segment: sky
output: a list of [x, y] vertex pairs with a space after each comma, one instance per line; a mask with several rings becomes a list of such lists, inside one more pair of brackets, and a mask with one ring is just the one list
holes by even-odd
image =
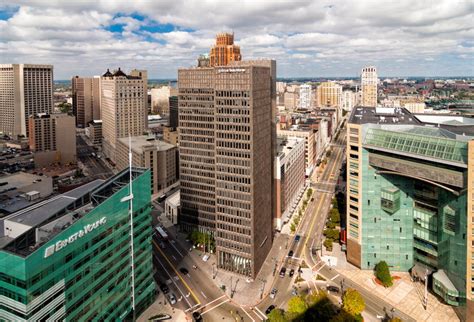
[[375, 65], [380, 76], [474, 76], [474, 0], [348, 0], [344, 1], [268, 0], [202, 0], [198, 1], [164, 0], [16, 0], [14, 4], [0, 1], [0, 63], [37, 63], [54, 65], [54, 79], [69, 79], [75, 75], [86, 76], [101, 75], [107, 68], [114, 69], [120, 67], [126, 71], [135, 68], [148, 70], [149, 78], [176, 78], [178, 68], [194, 66], [199, 54], [208, 53], [218, 32], [234, 32], [236, 44], [240, 46], [243, 59], [268, 58], [277, 60], [277, 77], [358, 77], [363, 66]]

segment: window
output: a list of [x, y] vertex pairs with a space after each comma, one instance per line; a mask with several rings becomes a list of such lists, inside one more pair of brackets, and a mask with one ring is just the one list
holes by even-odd
[[455, 235], [456, 231], [456, 210], [449, 206], [445, 206], [443, 210], [443, 231], [449, 234], [454, 235]]
[[400, 190], [397, 188], [393, 187], [390, 187], [386, 188], [382, 188], [381, 191], [381, 208], [385, 211], [391, 214], [393, 214], [399, 210], [400, 208]]

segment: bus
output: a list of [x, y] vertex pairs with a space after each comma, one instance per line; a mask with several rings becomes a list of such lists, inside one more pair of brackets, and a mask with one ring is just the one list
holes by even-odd
[[156, 225], [156, 230], [162, 239], [166, 240], [168, 239], [168, 235], [167, 234], [162, 227], [158, 225], [157, 227]]

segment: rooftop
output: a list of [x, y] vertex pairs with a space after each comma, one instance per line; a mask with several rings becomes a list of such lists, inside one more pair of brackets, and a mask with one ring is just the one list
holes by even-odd
[[294, 148], [301, 142], [304, 142], [304, 138], [296, 137], [277, 137], [277, 157], [281, 159], [282, 158], [286, 155], [288, 155], [292, 150]]
[[[137, 153], [141, 153], [145, 151], [153, 149], [159, 151], [164, 151], [175, 148], [175, 146], [166, 142], [155, 139], [153, 136], [136, 136], [131, 138], [131, 143], [133, 152]], [[128, 147], [129, 145], [129, 138], [120, 138], [119, 141], [123, 144]]]
[[32, 184], [40, 182], [49, 177], [36, 175], [24, 172], [17, 173], [1, 177], [0, 178], [0, 193], [2, 193], [14, 189], [21, 189]]
[[349, 123], [356, 124], [364, 124], [368, 123], [377, 124], [404, 124], [421, 125], [422, 123], [416, 118], [407, 110], [403, 108], [384, 108], [362, 107], [355, 107], [352, 111], [351, 115], [349, 119]]

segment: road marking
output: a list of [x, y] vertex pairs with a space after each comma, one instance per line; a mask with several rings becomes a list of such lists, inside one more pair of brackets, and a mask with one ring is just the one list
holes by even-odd
[[173, 255], [171, 255], [174, 260], [177, 261], [176, 257]]
[[241, 306], [240, 306], [241, 308], [248, 317], [254, 322], [256, 321], [249, 315], [249, 313]]
[[[178, 249], [174, 244], [175, 243], [171, 243], [171, 245], [177, 252], [181, 257], [185, 257], [184, 256]], [[170, 241], [175, 242], [173, 240]]]
[[191, 294], [196, 302], [199, 304], [201, 303], [198, 298], [186, 282], [180, 275], [179, 273], [164, 253], [158, 246], [154, 240], [152, 240], [153, 243], [156, 247], [158, 251], [162, 254], [165, 259], [175, 272], [184, 285], [188, 290]]
[[[158, 262], [162, 267], [163, 269], [170, 278], [169, 280], [170, 282], [166, 284], [170, 284], [173, 283], [176, 287], [180, 294], [183, 295], [183, 293], [176, 283], [173, 280], [169, 272], [168, 272], [163, 264], [158, 257], [154, 253], [154, 256]], [[191, 307], [191, 303], [189, 302], [187, 298], [185, 298], [186, 301], [189, 306]]]
[[336, 279], [339, 275], [338, 273], [337, 275], [336, 275], [332, 278], [330, 279], [332, 280]]
[[212, 303], [213, 303], [223, 298], [224, 297], [228, 296], [224, 294], [224, 295], [221, 296], [215, 299], [210, 302], [203, 304], [207, 306], [210, 305]]
[[255, 307], [256, 310], [261, 314], [265, 321], [268, 317], [261, 311], [261, 309], [260, 311], [258, 307]]
[[207, 299], [207, 297], [204, 293], [203, 291], [199, 292], [202, 294], [205, 299]]
[[199, 304], [195, 304], [195, 305], [185, 310], [185, 312], [188, 312], [201, 305]]
[[214, 306], [213, 307], [206, 310], [201, 313], [201, 315], [202, 315], [220, 306], [225, 303], [230, 301], [229, 297], [228, 299], [227, 299], [224, 301]]

